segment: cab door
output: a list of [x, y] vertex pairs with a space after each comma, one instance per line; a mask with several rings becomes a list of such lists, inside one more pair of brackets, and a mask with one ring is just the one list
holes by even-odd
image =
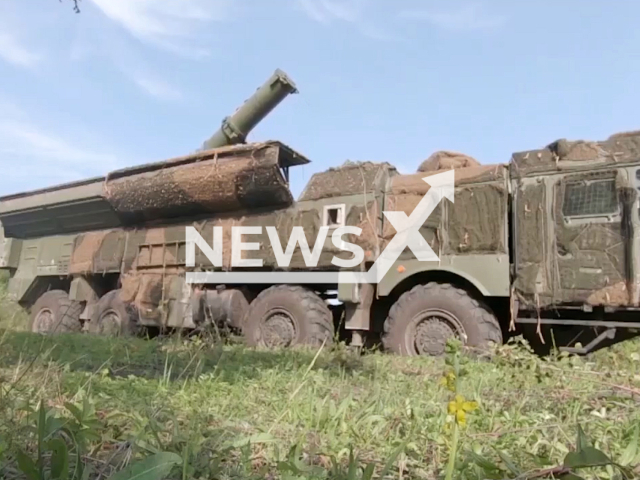
[[553, 189], [554, 237], [552, 269], [552, 278], [554, 303], [604, 305], [624, 305], [630, 302], [628, 287], [629, 272], [628, 263], [628, 247], [630, 239], [627, 226], [628, 222], [625, 205], [625, 187], [628, 183], [625, 170], [612, 169], [593, 172], [579, 173], [557, 177]]
[[628, 276], [633, 280], [629, 282], [630, 290], [630, 304], [637, 307], [640, 303], [640, 169], [637, 165], [628, 169], [628, 174], [632, 182], [633, 187], [629, 189], [628, 202], [629, 219], [628, 236], [627, 262], [629, 271]]

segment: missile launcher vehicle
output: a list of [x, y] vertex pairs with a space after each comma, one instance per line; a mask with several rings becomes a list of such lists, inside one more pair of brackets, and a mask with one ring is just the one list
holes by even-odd
[[[280, 141], [246, 142], [248, 133], [297, 86], [279, 69], [195, 154], [111, 172], [105, 176], [0, 198], [0, 220], [4, 229], [0, 267], [9, 271], [9, 292], [30, 314], [30, 330], [41, 333], [82, 332], [110, 335], [134, 335], [145, 329], [203, 329], [216, 324], [240, 331], [249, 345], [267, 347], [322, 344], [333, 341], [339, 328], [356, 347], [371, 338], [381, 338], [386, 350], [403, 355], [442, 355], [447, 340], [454, 335], [470, 347], [482, 349], [498, 344], [520, 325], [534, 324], [591, 332], [592, 340], [584, 347], [564, 346], [574, 352], [587, 352], [618, 333], [640, 328], [637, 317], [640, 306], [640, 224], [638, 194], [640, 187], [640, 131], [615, 135], [602, 142], [558, 140], [547, 147], [514, 154], [507, 164], [482, 165], [457, 152], [437, 152], [411, 174], [401, 174], [388, 162], [348, 162], [313, 175], [296, 201], [289, 188], [289, 168], [310, 163], [306, 157]], [[362, 274], [359, 281], [342, 281], [344, 273], [367, 273], [399, 240], [404, 242], [380, 279]], [[412, 233], [399, 226], [425, 205], [432, 201], [432, 209]], [[445, 180], [454, 182], [446, 198], [431, 196]], [[437, 257], [422, 258], [413, 248], [426, 243]]]

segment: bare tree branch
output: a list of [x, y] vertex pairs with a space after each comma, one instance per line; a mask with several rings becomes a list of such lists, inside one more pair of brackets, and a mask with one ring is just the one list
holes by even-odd
[[[74, 9], [73, 7], [75, 13], [80, 13], [79, 2], [82, 0], [72, 0], [74, 5]], [[62, 2], [62, 0], [58, 0], [60, 1], [61, 4]]]

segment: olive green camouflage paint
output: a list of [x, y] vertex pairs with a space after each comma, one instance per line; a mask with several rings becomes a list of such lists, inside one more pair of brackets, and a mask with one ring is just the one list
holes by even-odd
[[298, 93], [294, 82], [282, 70], [277, 69], [271, 77], [231, 116], [224, 119], [221, 126], [203, 145], [203, 150], [212, 149], [231, 144], [244, 143], [249, 132], [285, 98], [292, 93]]
[[[113, 173], [98, 181], [100, 190], [90, 182], [0, 199], [0, 218], [5, 226], [3, 267], [12, 269], [11, 292], [26, 303], [37, 278], [62, 276], [87, 277], [111, 273], [120, 275], [123, 298], [139, 307], [144, 321], [179, 325], [189, 307], [188, 288], [184, 283], [185, 261], [185, 226], [194, 226], [210, 244], [214, 225], [223, 227], [224, 268], [230, 268], [232, 226], [276, 226], [284, 248], [294, 226], [303, 227], [311, 248], [330, 208], [343, 209], [345, 224], [361, 227], [362, 235], [348, 239], [365, 249], [365, 263], [372, 264], [396, 232], [381, 212], [387, 210], [411, 212], [430, 187], [421, 179], [438, 171], [401, 175], [389, 163], [349, 163], [312, 176], [297, 203], [292, 199], [285, 173], [289, 167], [309, 162], [305, 157], [277, 141], [213, 149], [177, 159]], [[546, 149], [514, 154], [510, 165], [483, 165], [457, 169], [454, 204], [444, 199], [420, 230], [441, 260], [437, 262], [418, 262], [407, 249], [377, 287], [377, 296], [389, 295], [412, 275], [443, 270], [466, 280], [485, 296], [508, 297], [514, 292], [523, 307], [567, 304], [638, 305], [638, 205], [640, 134], [617, 136], [600, 143], [557, 142]], [[613, 214], [567, 219], [564, 214], [567, 185], [588, 185], [601, 179], [614, 181], [619, 209]], [[265, 270], [278, 268], [265, 228], [262, 233], [245, 240], [261, 243], [261, 249], [246, 254], [263, 260]], [[317, 269], [337, 269], [330, 261], [335, 254], [349, 259], [350, 253], [337, 250], [328, 235]], [[308, 269], [298, 248], [289, 266], [291, 270]], [[357, 301], [351, 287], [340, 286], [340, 299]], [[197, 250], [196, 269], [212, 268], [205, 256]]]
[[[513, 154], [510, 171], [514, 194], [515, 270], [514, 287], [520, 303], [538, 308], [560, 305], [575, 305], [638, 306], [638, 244], [638, 209], [637, 194], [639, 185], [640, 131], [613, 135], [605, 141], [598, 142], [558, 140], [544, 149]], [[588, 194], [589, 185], [611, 185], [611, 191]], [[611, 196], [611, 210], [598, 213], [596, 209], [606, 198], [605, 192]], [[566, 209], [578, 201], [587, 213], [580, 216]], [[571, 188], [584, 191], [572, 194]]]

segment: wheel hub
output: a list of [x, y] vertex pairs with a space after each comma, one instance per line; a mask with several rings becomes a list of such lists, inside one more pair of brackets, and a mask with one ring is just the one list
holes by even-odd
[[278, 311], [269, 315], [264, 322], [262, 330], [264, 342], [268, 347], [289, 347], [294, 340], [296, 332], [294, 320], [288, 312]]
[[456, 317], [446, 312], [424, 312], [416, 318], [413, 336], [413, 341], [407, 339], [413, 344], [411, 350], [413, 350], [419, 355], [439, 356], [444, 354], [448, 340], [453, 337], [464, 338], [465, 333], [462, 326]]
[[99, 329], [101, 334], [106, 335], [119, 335], [121, 328], [121, 320], [119, 315], [116, 311], [112, 310], [108, 310], [100, 317], [99, 322]]
[[52, 311], [48, 308], [42, 308], [38, 313], [34, 321], [33, 326], [33, 331], [36, 333], [46, 333], [50, 332], [54, 329], [55, 323], [55, 317]]

